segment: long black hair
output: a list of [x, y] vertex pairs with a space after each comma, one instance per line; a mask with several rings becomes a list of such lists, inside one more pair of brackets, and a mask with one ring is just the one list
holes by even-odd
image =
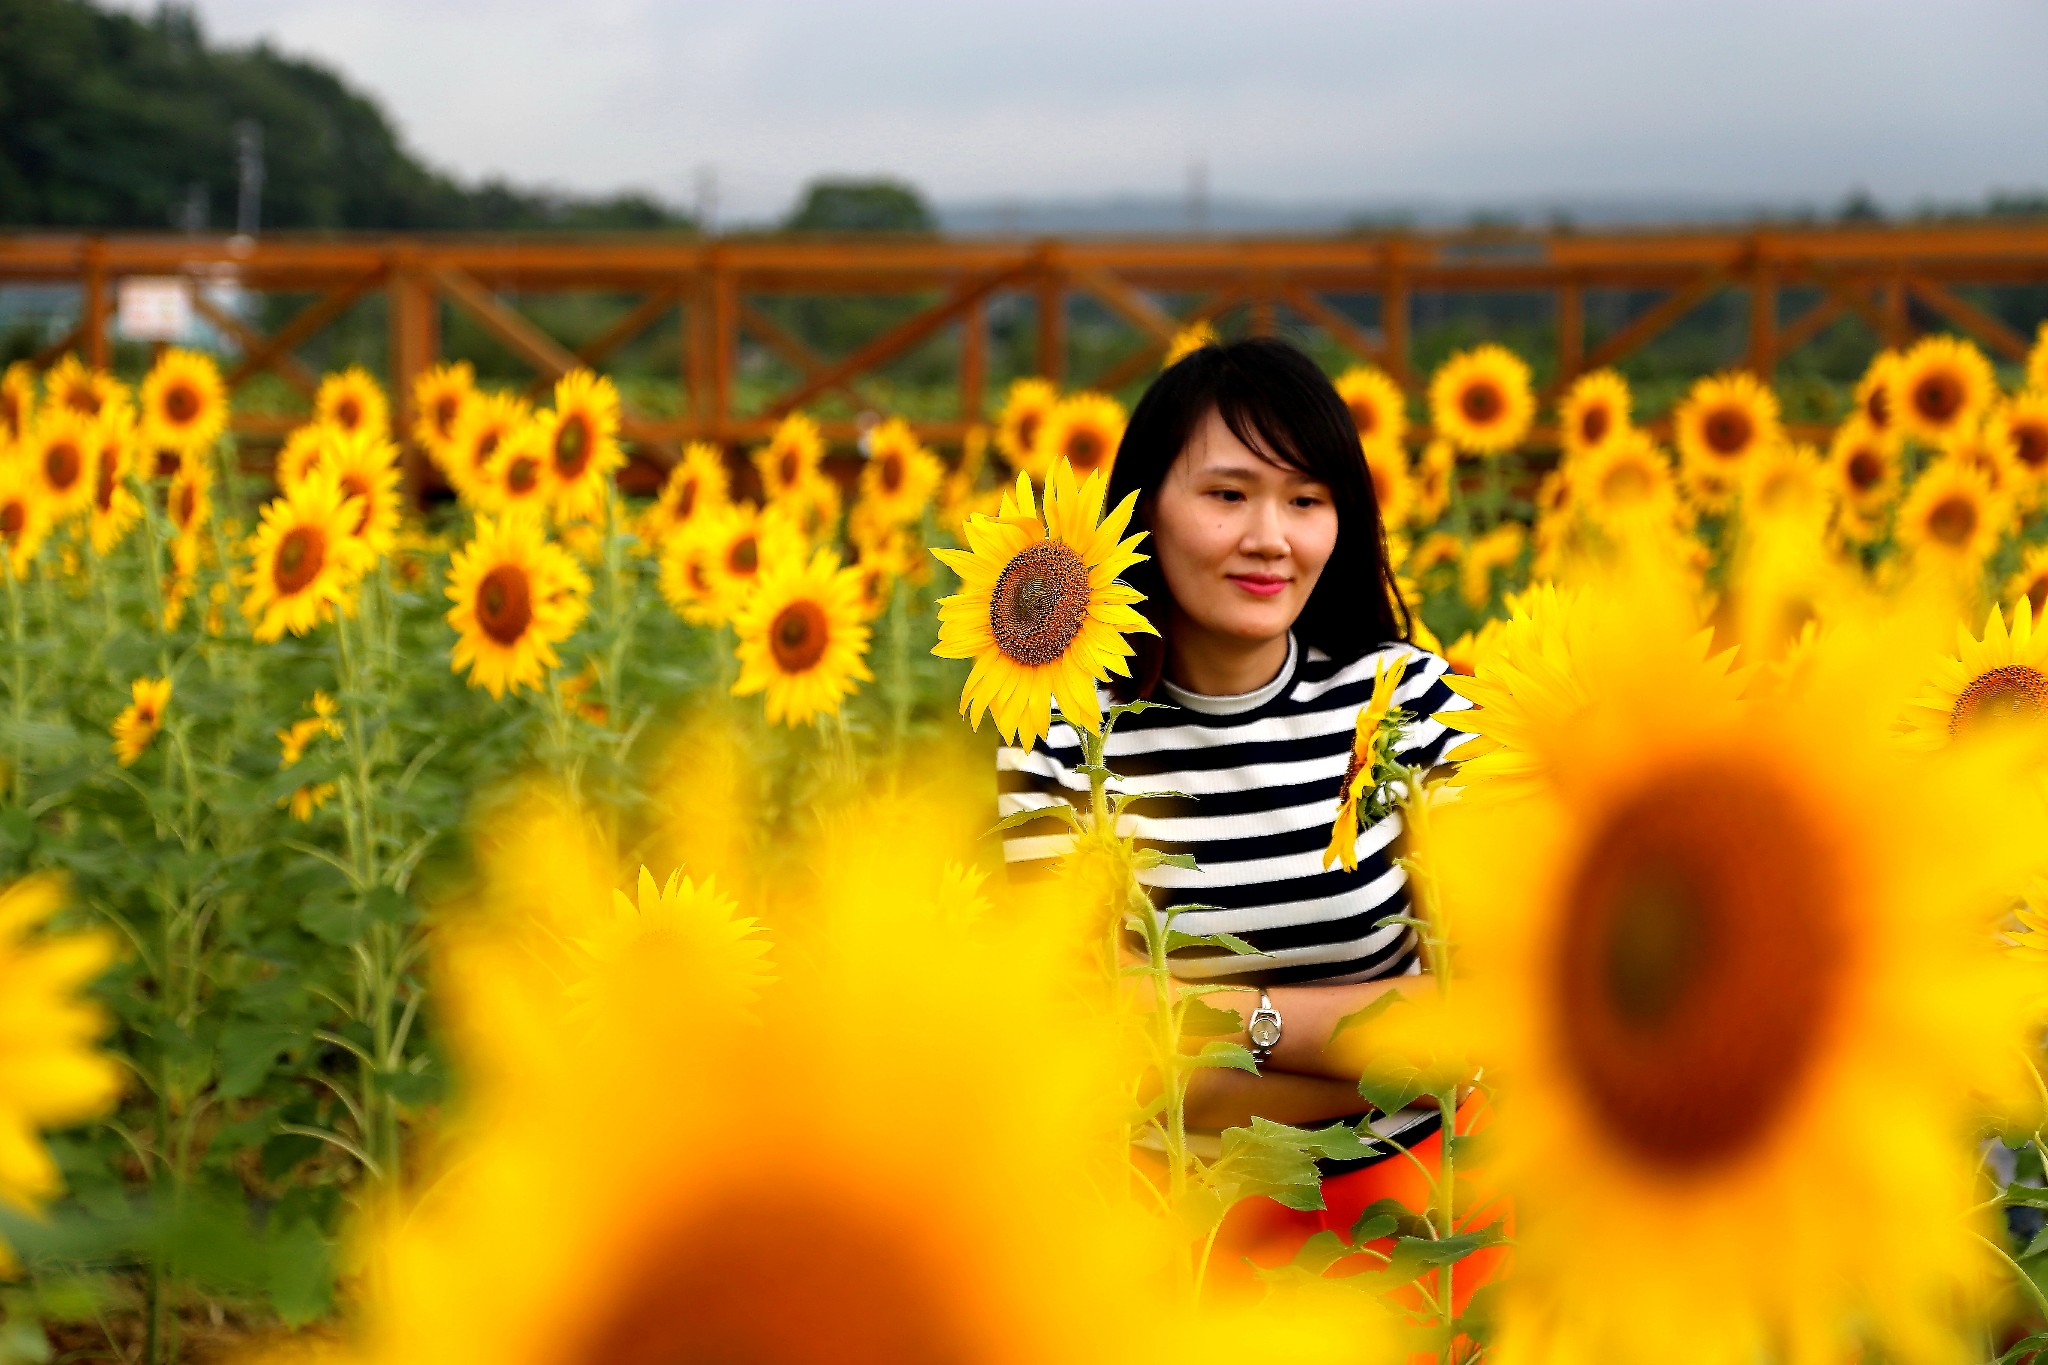
[[[1413, 624], [1394, 581], [1375, 491], [1350, 411], [1319, 367], [1291, 343], [1271, 338], [1250, 338], [1198, 348], [1159, 375], [1142, 396], [1125, 430], [1110, 477], [1107, 505], [1115, 506], [1134, 491], [1139, 494], [1134, 524], [1150, 531], [1157, 491], [1205, 415], [1213, 408], [1238, 440], [1273, 464], [1296, 470], [1328, 487], [1338, 516], [1338, 536], [1332, 553], [1293, 628], [1300, 641], [1346, 663], [1390, 641], [1408, 639]], [[1165, 663], [1170, 594], [1155, 557], [1129, 569], [1123, 577], [1147, 597], [1141, 609], [1161, 635], [1130, 637], [1136, 650], [1130, 679], [1115, 679], [1114, 688], [1126, 700], [1155, 693]]]

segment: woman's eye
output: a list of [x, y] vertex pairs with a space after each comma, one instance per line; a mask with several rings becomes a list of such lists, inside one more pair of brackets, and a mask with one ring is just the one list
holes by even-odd
[[1228, 502], [1242, 502], [1245, 496], [1241, 490], [1230, 488], [1223, 488], [1210, 491], [1212, 496]]
[[1325, 499], [1317, 495], [1306, 494], [1297, 496], [1293, 501], [1295, 505], [1302, 508], [1311, 508], [1324, 505]]

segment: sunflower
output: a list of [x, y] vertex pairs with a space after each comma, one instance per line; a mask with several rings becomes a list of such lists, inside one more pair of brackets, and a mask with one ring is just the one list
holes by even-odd
[[705, 626], [717, 625], [723, 620], [707, 563], [714, 552], [713, 540], [720, 509], [709, 509], [690, 522], [662, 538], [658, 550], [658, 588], [665, 601], [687, 623]]
[[1831, 439], [1827, 461], [1834, 488], [1846, 506], [1865, 518], [1880, 515], [1898, 493], [1901, 474], [1898, 444], [1887, 440], [1859, 413], [1840, 423]]
[[1178, 329], [1168, 343], [1162, 361], [1161, 369], [1169, 368], [1196, 351], [1218, 345], [1220, 338], [1214, 327], [1205, 319]]
[[[65, 900], [60, 881], [50, 874], [37, 874], [0, 890], [0, 998], [8, 1006], [0, 1015], [0, 1059], [4, 1059], [5, 1084], [0, 1084], [0, 1201], [20, 1211], [33, 1211], [60, 1189], [60, 1171], [37, 1135], [40, 1129], [73, 1125], [104, 1111], [121, 1091], [120, 1073], [113, 1060], [98, 1050], [94, 1041], [107, 1030], [107, 1019], [84, 990], [114, 958], [114, 942], [102, 932], [50, 933], [46, 925]], [[4, 1244], [0, 1244], [0, 1268], [12, 1269]]]
[[1584, 516], [1607, 536], [1619, 538], [1670, 527], [1678, 519], [1680, 506], [1674, 474], [1668, 456], [1646, 432], [1632, 428], [1570, 463], [1567, 472], [1574, 503]]
[[1038, 453], [1035, 459], [1040, 468], [1048, 471], [1065, 459], [1077, 478], [1084, 478], [1098, 470], [1107, 473], [1113, 463], [1125, 429], [1126, 413], [1119, 402], [1105, 394], [1084, 391], [1059, 400], [1045, 416], [1037, 431]]
[[860, 487], [864, 502], [883, 521], [900, 524], [919, 521], [928, 506], [945, 473], [937, 457], [925, 448], [902, 418], [889, 418], [874, 428], [868, 435], [868, 460], [861, 473]]
[[569, 928], [576, 958], [567, 992], [583, 1015], [619, 1002], [629, 992], [685, 961], [715, 980], [723, 1007], [734, 1022], [753, 1020], [753, 1008], [775, 980], [770, 942], [759, 920], [741, 914], [736, 903], [721, 892], [712, 878], [694, 879], [676, 870], [662, 884], [642, 865], [633, 898], [614, 888], [607, 913], [588, 914]]
[[49, 534], [49, 516], [43, 512], [43, 502], [29, 486], [29, 475], [17, 460], [0, 459], [0, 547], [6, 551], [6, 566], [14, 577], [23, 577], [43, 549], [43, 538]]
[[272, 468], [273, 482], [280, 491], [290, 488], [305, 476], [322, 458], [328, 445], [337, 433], [333, 429], [317, 424], [305, 424], [291, 430], [273, 459]]
[[2012, 607], [2010, 629], [2000, 607], [1993, 605], [1980, 640], [1959, 624], [1956, 653], [1936, 661], [1921, 693], [1907, 706], [1901, 729], [1903, 738], [1915, 748], [1941, 748], [1956, 739], [1997, 730], [2014, 723], [2036, 724], [2048, 715], [2048, 627], [2037, 632], [2033, 602], [2024, 596]]
[[1402, 450], [1408, 423], [1406, 397], [1393, 379], [1375, 366], [1354, 366], [1338, 376], [1334, 386], [1350, 412], [1361, 441], [1367, 450], [1380, 449]]
[[1496, 344], [1489, 343], [1451, 355], [1433, 375], [1428, 393], [1433, 430], [1463, 452], [1479, 455], [1498, 455], [1517, 445], [1526, 435], [1536, 410], [1529, 368], [1518, 356]]
[[1975, 421], [1996, 394], [1996, 380], [1990, 363], [1973, 344], [1944, 335], [1924, 337], [1902, 356], [1892, 373], [1888, 401], [1904, 433], [1933, 444]]
[[1405, 450], [1401, 445], [1367, 444], [1362, 447], [1362, 455], [1368, 471], [1381, 521], [1388, 531], [1397, 531], [1409, 522], [1415, 511], [1415, 493]]
[[[87, 506], [91, 498], [95, 422], [63, 407], [52, 407], [38, 417], [20, 454], [33, 493], [42, 504], [48, 521], [56, 525]], [[110, 417], [119, 409], [109, 409]]]
[[34, 369], [27, 361], [17, 361], [8, 365], [0, 378], [0, 451], [18, 443], [30, 428], [36, 410]]
[[485, 477], [477, 483], [481, 502], [497, 514], [516, 513], [544, 517], [550, 506], [552, 489], [549, 477], [549, 425], [545, 414], [508, 429], [497, 443], [486, 468]]
[[763, 569], [772, 563], [799, 561], [806, 555], [802, 534], [788, 517], [772, 507], [763, 511], [746, 504], [731, 504], [706, 519], [703, 529], [701, 573], [709, 584], [710, 609], [718, 620], [733, 620], [750, 596]]
[[243, 579], [249, 590], [241, 609], [254, 624], [253, 635], [260, 642], [276, 641], [286, 631], [300, 636], [327, 620], [348, 589], [375, 560], [371, 550], [350, 532], [360, 511], [357, 501], [346, 496], [333, 472], [317, 469], [266, 505], [249, 547], [252, 561]]
[[838, 481], [821, 469], [768, 503], [766, 508], [785, 518], [806, 538], [815, 541], [828, 541], [835, 538], [839, 524], [843, 500]]
[[1520, 522], [1505, 521], [1472, 540], [1465, 548], [1459, 571], [1460, 592], [1466, 603], [1476, 609], [1484, 609], [1494, 596], [1496, 573], [1512, 568], [1519, 560], [1528, 541], [1528, 532]]
[[1754, 375], [1738, 371], [1697, 380], [1674, 413], [1675, 437], [1690, 493], [1699, 506], [1711, 510], [1726, 510], [1740, 484], [1743, 462], [1783, 440], [1777, 397]]
[[1011, 383], [996, 424], [993, 443], [1012, 469], [1029, 473], [1035, 478], [1043, 478], [1046, 468], [1039, 463], [1038, 431], [1040, 427], [1059, 400], [1058, 388], [1048, 381], [1040, 378], [1021, 378]]
[[817, 422], [803, 413], [790, 413], [780, 421], [766, 444], [753, 452], [752, 458], [760, 478], [764, 495], [771, 500], [793, 493], [818, 474], [824, 455], [824, 442]]
[[1857, 384], [1854, 395], [1856, 414], [1861, 417], [1872, 434], [1896, 448], [1903, 435], [1892, 400], [1893, 380], [1903, 355], [1898, 350], [1888, 348], [1880, 351], [1873, 357]]
[[162, 628], [166, 631], [175, 630], [182, 620], [187, 602], [194, 591], [200, 556], [200, 547], [197, 535], [174, 535], [168, 545], [169, 561], [163, 568], [161, 579], [162, 613]]
[[277, 802], [278, 808], [287, 810], [292, 819], [301, 823], [310, 821], [312, 815], [324, 806], [338, 794], [338, 785], [332, 782], [320, 782], [300, 785]]
[[165, 510], [175, 533], [182, 538], [196, 538], [211, 520], [213, 509], [211, 490], [213, 477], [210, 462], [195, 457], [182, 461], [165, 494]]
[[594, 518], [601, 513], [613, 471], [626, 462], [617, 438], [620, 422], [620, 398], [612, 380], [579, 368], [564, 375], [554, 387], [554, 409], [539, 415], [545, 435], [550, 496], [558, 515], [565, 520]]
[[2048, 391], [2027, 389], [1995, 405], [1985, 423], [1986, 438], [1993, 446], [2006, 454], [2020, 494], [2030, 505], [2039, 503], [2048, 491]]
[[858, 570], [842, 568], [837, 553], [820, 549], [807, 565], [797, 559], [765, 563], [754, 591], [733, 618], [740, 672], [731, 692], [741, 696], [765, 691], [764, 706], [768, 721], [795, 726], [835, 713], [858, 682], [874, 680], [863, 660], [871, 634], [860, 612]]
[[655, 542], [691, 523], [699, 516], [730, 501], [728, 474], [723, 454], [718, 446], [694, 440], [684, 447], [681, 457], [670, 470], [655, 502], [647, 514], [646, 527], [649, 538]]
[[339, 738], [343, 734], [342, 724], [337, 718], [338, 706], [325, 692], [316, 691], [310, 703], [311, 715], [298, 720], [285, 729], [275, 732], [280, 746], [280, 769], [287, 769], [296, 765], [312, 742], [321, 737]]
[[445, 466], [448, 452], [452, 449], [459, 423], [465, 409], [476, 397], [474, 370], [469, 361], [442, 364], [415, 378], [412, 392], [414, 415], [412, 434], [415, 441], [439, 465]]
[[389, 404], [381, 386], [368, 371], [358, 365], [326, 376], [316, 392], [313, 405], [313, 421], [350, 434], [368, 432], [381, 437], [389, 436]]
[[89, 539], [96, 553], [104, 556], [118, 544], [142, 517], [143, 506], [129, 487], [135, 452], [132, 422], [125, 414], [117, 412], [101, 419], [93, 428], [92, 488], [88, 528]]
[[66, 354], [45, 376], [45, 390], [49, 406], [61, 408], [88, 420], [98, 417], [108, 405], [121, 406], [128, 402], [126, 387], [105, 371], [86, 367], [75, 354]]
[[110, 728], [114, 752], [122, 768], [132, 766], [144, 753], [162, 728], [172, 692], [172, 679], [164, 678], [136, 678], [131, 685], [131, 703], [117, 715]]
[[[994, 927], [1027, 915], [979, 914], [946, 863], [972, 860], [957, 811], [972, 801], [963, 791], [955, 804], [881, 804], [859, 821], [834, 813], [818, 840], [833, 873], [784, 894], [802, 902], [790, 920], [819, 926], [762, 990], [759, 942], [731, 902], [697, 893], [680, 933], [643, 936], [594, 999], [564, 993], [548, 959], [496, 926], [522, 917], [487, 904], [475, 928], [438, 938], [437, 981], [469, 1096], [465, 1116], [420, 1185], [433, 1193], [372, 1222], [359, 1252], [366, 1292], [352, 1360], [369, 1365], [472, 1359], [514, 1365], [583, 1361], [926, 1362], [1099, 1365], [1209, 1349], [1223, 1354], [1262, 1348], [1307, 1365], [1388, 1353], [1370, 1331], [1336, 1319], [1335, 1297], [1259, 1313], [1176, 1297], [1172, 1225], [1141, 1211], [1125, 1187], [1118, 1061], [1093, 1008], [1044, 1024], [1028, 1002], [1079, 994], [1041, 939], [1013, 942]], [[929, 1036], [899, 1065], [863, 1064], [858, 1040], [909, 1017]], [[604, 931], [629, 934], [674, 912], [642, 909], [662, 880], [650, 870], [628, 920], [603, 882]], [[907, 981], [883, 1006], [872, 987], [885, 939]], [[951, 1125], [978, 1136], [941, 1162], [925, 1134]], [[1005, 1084], [959, 1087], [943, 1078], [1000, 1073]], [[832, 1141], [816, 1138], [817, 1106], [834, 1114]], [[658, 1085], [664, 1062], [688, 1053], [692, 1063]], [[705, 1019], [717, 1020], [717, 1048], [701, 1048]], [[746, 1125], [709, 1121], [744, 1112]]]
[[514, 429], [533, 418], [531, 407], [523, 398], [500, 392], [479, 394], [458, 416], [453, 440], [447, 451], [443, 471], [464, 502], [473, 508], [486, 507], [492, 490], [490, 466], [498, 444]]
[[529, 517], [478, 518], [475, 537], [451, 557], [446, 594], [454, 604], [445, 617], [459, 635], [450, 659], [453, 672], [469, 671], [469, 685], [483, 687], [495, 698], [524, 687], [540, 687], [547, 671], [560, 666], [554, 646], [569, 637], [585, 617], [592, 582], [570, 554], [547, 539], [541, 523]]
[[1142, 594], [1116, 580], [1121, 572], [1146, 558], [1135, 551], [1143, 533], [1123, 538], [1135, 506], [1135, 494], [1104, 516], [1107, 470], [1099, 469], [1082, 480], [1062, 461], [1048, 475], [1043, 511], [1035, 504], [1029, 476], [1021, 474], [1013, 494], [1005, 498], [997, 516], [969, 519], [966, 549], [936, 548], [930, 552], [961, 577], [961, 591], [940, 600], [939, 639], [933, 654], [974, 661], [959, 704], [974, 726], [989, 712], [1006, 741], [1027, 748], [1047, 731], [1056, 702], [1064, 721], [1097, 732], [1103, 722], [1096, 684], [1113, 674], [1128, 674], [1126, 633], [1157, 631], [1136, 609]]
[[337, 432], [325, 447], [317, 467], [336, 481], [343, 496], [356, 502], [355, 518], [348, 534], [370, 551], [374, 560], [391, 551], [401, 516], [403, 501], [397, 449], [388, 439], [365, 432], [352, 435]]
[[[1635, 1360], [1711, 1365], [1895, 1354], [1841, 1339], [1860, 1329], [1903, 1356], [1948, 1354], [1952, 1306], [1984, 1268], [1976, 1231], [1992, 1232], [1972, 1182], [1983, 1097], [2014, 1094], [2010, 1060], [2027, 1030], [2025, 971], [1987, 946], [1991, 926], [2041, 847], [2040, 813], [1988, 765], [1940, 764], [1869, 741], [1874, 676], [1897, 672], [1876, 636], [1851, 648], [1828, 643], [1795, 696], [1701, 712], [1633, 642], [1607, 651], [1610, 674], [1585, 678], [1577, 720], [1545, 722], [1537, 733], [1556, 785], [1517, 801], [1460, 801], [1436, 812], [1434, 861], [1449, 922], [1459, 927], [1458, 1042], [1496, 1081], [1501, 1114], [1493, 1171], [1517, 1211], [1515, 1274], [1503, 1285], [1493, 1354], [1507, 1362]], [[1857, 1191], [1858, 1231], [1842, 1236], [1838, 1190]], [[1915, 1076], [1913, 1104], [1899, 1105], [1899, 1077]], [[1772, 1254], [1757, 1255], [1757, 1227], [1771, 1227]], [[1682, 1258], [1651, 1253], [1677, 1242]]]
[[1960, 575], [1974, 575], [1997, 548], [2011, 518], [2010, 504], [1994, 492], [1982, 470], [1943, 458], [1927, 466], [1899, 506], [1894, 531], [1899, 542], [1919, 562], [1946, 568]]
[[1817, 451], [1809, 445], [1781, 441], [1747, 461], [1739, 491], [1743, 519], [1751, 528], [1766, 522], [1809, 529], [1813, 540], [1833, 511], [1833, 487]]
[[1382, 725], [1391, 712], [1395, 688], [1405, 671], [1405, 658], [1400, 664], [1375, 664], [1374, 687], [1367, 704], [1357, 714], [1350, 756], [1340, 787], [1338, 809], [1322, 862], [1324, 870], [1339, 862], [1347, 873], [1357, 869], [1356, 841], [1359, 830], [1359, 807], [1374, 776]]
[[166, 350], [147, 374], [140, 389], [141, 423], [144, 439], [157, 446], [185, 450], [211, 445], [225, 427], [228, 414], [228, 393], [214, 359], [201, 353], [174, 348]]
[[854, 597], [861, 620], [871, 621], [882, 615], [889, 607], [899, 575], [898, 566], [886, 559], [864, 556], [852, 567], [856, 576]]
[[2048, 545], [2028, 547], [2024, 549], [2020, 569], [2005, 583], [2004, 600], [2015, 605], [2023, 601], [2029, 603], [2035, 620], [2040, 622], [2048, 613]]
[[1456, 473], [1456, 449], [1448, 440], [1440, 438], [1429, 441], [1415, 466], [1416, 522], [1421, 525], [1433, 524], [1441, 518], [1451, 501]]
[[2022, 492], [2031, 492], [2031, 488], [2020, 489], [2012, 441], [2006, 431], [1983, 419], [1974, 419], [1966, 423], [1960, 423], [1938, 443], [1942, 458], [1980, 471], [1994, 493], [2017, 503]]
[[1561, 446], [1567, 459], [1583, 458], [1604, 449], [1631, 427], [1631, 394], [1625, 378], [1611, 368], [1584, 374], [1576, 381], [1558, 407]]

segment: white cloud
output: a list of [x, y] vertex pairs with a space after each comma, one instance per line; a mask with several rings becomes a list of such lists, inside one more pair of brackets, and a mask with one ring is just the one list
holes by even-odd
[[2048, 185], [2048, 85], [2037, 79], [2038, 54], [2048, 50], [2048, 8], [2026, 0], [1549, 0], [1387, 0], [1366, 4], [1131, 0], [1021, 4], [888, 0], [728, 5], [652, 0], [352, 0], [199, 0], [211, 32], [325, 58], [378, 95], [422, 154], [471, 177], [490, 173], [584, 189], [642, 186], [681, 199], [697, 167], [716, 166], [728, 212], [757, 218], [781, 211], [816, 172], [895, 172], [943, 199], [1176, 191], [1199, 155], [1217, 192], [1317, 199], [1406, 196], [1482, 199], [1547, 194], [1687, 194], [1832, 201], [1853, 184], [1888, 198], [1975, 197], [1994, 185]]

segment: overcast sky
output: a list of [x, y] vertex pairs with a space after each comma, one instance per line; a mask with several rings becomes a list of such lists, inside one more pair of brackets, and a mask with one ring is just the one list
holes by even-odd
[[382, 99], [417, 152], [457, 173], [588, 190], [640, 187], [688, 203], [702, 167], [715, 168], [724, 218], [779, 215], [817, 173], [894, 173], [943, 201], [1182, 193], [1199, 159], [1215, 195], [1328, 200], [1439, 198], [1480, 203], [1553, 196], [1706, 196], [1832, 205], [1858, 185], [1890, 203], [1981, 198], [1991, 188], [2048, 187], [2048, 4], [2040, 0], [1266, 0], [1060, 0], [1027, 4], [951, 0], [714, 4], [664, 0], [197, 0], [215, 39], [256, 39], [331, 62]]

